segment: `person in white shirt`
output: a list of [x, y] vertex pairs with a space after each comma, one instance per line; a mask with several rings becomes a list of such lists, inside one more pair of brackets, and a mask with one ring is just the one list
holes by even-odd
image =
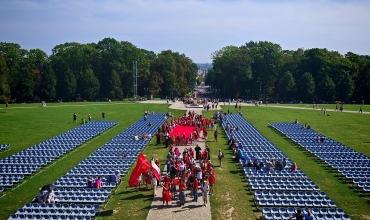
[[202, 195], [204, 204], [202, 204], [206, 207], [207, 207], [208, 199], [208, 195], [209, 187], [207, 181], [204, 181], [202, 187]]

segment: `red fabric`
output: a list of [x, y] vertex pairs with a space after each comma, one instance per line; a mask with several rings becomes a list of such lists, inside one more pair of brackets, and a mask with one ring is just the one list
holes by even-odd
[[160, 173], [160, 169], [156, 164], [156, 162], [155, 164], [152, 160], [151, 162], [152, 170], [154, 174], [158, 181], [159, 180], [161, 179]]
[[210, 184], [215, 184], [215, 177], [212, 175], [211, 174], [208, 178]]
[[134, 169], [131, 174], [130, 178], [128, 182], [129, 186], [136, 186], [137, 182], [137, 180], [140, 174], [147, 171], [151, 167], [150, 165], [143, 154], [141, 153], [140, 152], [137, 163]]
[[165, 202], [167, 203], [171, 201], [171, 194], [169, 192], [169, 187], [166, 183], [163, 187], [162, 195], [162, 199], [163, 203]]
[[176, 137], [176, 134], [181, 134], [185, 133], [185, 137], [187, 137], [192, 133], [194, 132], [194, 126], [189, 126], [177, 125], [172, 131], [170, 134], [170, 138], [171, 137], [175, 135]]

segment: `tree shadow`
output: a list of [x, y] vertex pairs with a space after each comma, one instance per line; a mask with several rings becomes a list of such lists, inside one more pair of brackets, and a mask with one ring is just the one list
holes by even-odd
[[147, 199], [152, 198], [152, 195], [148, 195], [138, 194], [136, 195], [130, 196], [125, 198], [119, 199], [122, 200], [130, 200], [143, 199]]
[[97, 212], [99, 215], [100, 216], [111, 216], [113, 214], [113, 210], [107, 210], [103, 211]]

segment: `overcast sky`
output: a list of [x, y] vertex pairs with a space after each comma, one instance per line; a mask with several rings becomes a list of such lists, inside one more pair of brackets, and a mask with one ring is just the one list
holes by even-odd
[[249, 1], [221, 0], [216, 1], [206, 0], [134, 0], [130, 1], [114, 0], [0, 0], [0, 41], [18, 43], [22, 48], [29, 49], [40, 48], [50, 55], [52, 47], [67, 42], [75, 42], [84, 43], [97, 42], [106, 37], [114, 38], [119, 41], [129, 41], [138, 47], [156, 52], [169, 49], [185, 54], [195, 62], [211, 62], [211, 53], [225, 46], [232, 45], [239, 46], [250, 41], [270, 41], [281, 45], [282, 49], [313, 48], [327, 48], [344, 54], [349, 51], [359, 54], [370, 55], [370, 1], [366, 0], [258, 0]]

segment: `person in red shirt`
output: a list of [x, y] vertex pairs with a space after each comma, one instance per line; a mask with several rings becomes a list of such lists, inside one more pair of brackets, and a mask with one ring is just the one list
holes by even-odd
[[163, 180], [164, 185], [165, 184], [169, 184], [171, 181], [171, 180], [168, 174], [167, 173]]
[[185, 178], [183, 175], [182, 177], [179, 181], [179, 196], [180, 206], [184, 205], [186, 197], [186, 183]]
[[207, 170], [211, 170], [209, 169], [213, 168], [213, 165], [210, 160], [209, 160], [207, 164]]
[[215, 182], [215, 177], [210, 171], [208, 179], [209, 183], [209, 189], [210, 187], [209, 194], [210, 195], [214, 194], [213, 193], [214, 186]]
[[162, 195], [163, 206], [165, 205], [165, 201], [167, 206], [169, 204], [167, 203], [171, 201], [171, 194], [169, 192], [169, 184], [165, 183], [162, 184], [163, 188]]
[[198, 200], [198, 183], [199, 183], [197, 178], [194, 178], [193, 187], [193, 194], [194, 198], [193, 201], [197, 202]]

